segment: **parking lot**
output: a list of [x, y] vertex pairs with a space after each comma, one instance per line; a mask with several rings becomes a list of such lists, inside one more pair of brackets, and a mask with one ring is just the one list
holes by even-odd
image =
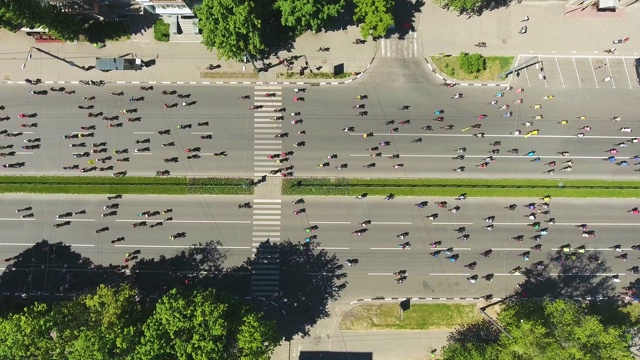
[[[528, 87], [567, 87], [640, 90], [640, 86], [634, 64], [636, 57], [608, 56], [545, 56], [539, 55], [539, 62], [522, 70], [512, 79], [511, 84], [515, 86]], [[535, 56], [519, 55], [517, 62], [521, 64]]]

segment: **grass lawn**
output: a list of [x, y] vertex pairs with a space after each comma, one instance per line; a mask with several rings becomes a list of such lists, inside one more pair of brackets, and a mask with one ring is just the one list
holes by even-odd
[[486, 69], [482, 72], [474, 74], [468, 74], [462, 71], [458, 62], [458, 56], [432, 56], [431, 61], [435, 64], [439, 71], [454, 79], [463, 80], [496, 81], [499, 74], [509, 69], [513, 65], [514, 57], [485, 57], [486, 61]]
[[339, 178], [335, 179], [319, 178], [300, 178], [296, 179], [285, 179], [283, 186], [283, 194], [287, 195], [318, 196], [356, 196], [366, 192], [371, 196], [385, 196], [390, 193], [400, 196], [456, 196], [465, 192], [470, 197], [525, 197], [549, 195], [553, 197], [578, 198], [640, 198], [640, 182], [636, 181], [576, 180], [523, 180], [501, 179], [351, 179]]
[[406, 311], [402, 320], [400, 308], [398, 303], [385, 303], [374, 305], [361, 305], [355, 307], [345, 314], [340, 324], [340, 329], [345, 330], [416, 330], [453, 329], [461, 324], [479, 319], [480, 315], [476, 309], [476, 305], [448, 304], [412, 304], [410, 310]]
[[108, 194], [112, 193], [129, 194], [188, 195], [205, 194], [228, 195], [248, 195], [253, 193], [253, 187], [242, 186], [250, 180], [239, 178], [195, 178], [173, 177], [164, 178], [160, 177], [132, 177], [117, 178], [101, 176], [0, 176], [0, 193], [29, 193], [52, 194]]

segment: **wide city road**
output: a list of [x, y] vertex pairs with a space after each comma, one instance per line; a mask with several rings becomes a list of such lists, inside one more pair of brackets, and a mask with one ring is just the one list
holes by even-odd
[[[491, 87], [444, 87], [437, 84], [390, 82], [383, 85], [365, 77], [361, 81], [341, 86], [308, 87], [304, 93], [293, 93], [294, 86], [255, 86], [155, 85], [153, 91], [140, 91], [138, 85], [108, 84], [104, 87], [63, 85], [71, 94], [50, 91], [50, 85], [3, 85], [0, 116], [10, 118], [0, 123], [0, 130], [23, 133], [15, 137], [3, 137], [0, 146], [14, 146], [0, 151], [5, 154], [15, 151], [15, 155], [2, 158], [3, 163], [25, 162], [24, 167], [2, 169], [5, 174], [80, 174], [80, 170], [62, 170], [67, 167], [91, 168], [96, 159], [101, 159], [87, 175], [107, 175], [117, 171], [127, 171], [129, 175], [151, 175], [160, 170], [170, 170], [172, 175], [217, 176], [254, 176], [256, 163], [272, 164], [270, 170], [294, 164], [294, 176], [522, 178], [566, 178], [635, 179], [638, 160], [632, 158], [640, 152], [634, 138], [638, 130], [638, 106], [632, 91], [615, 89], [556, 89], [552, 90], [527, 88], [523, 93]], [[265, 141], [278, 145], [272, 153], [291, 152], [288, 163], [279, 164], [267, 158], [270, 150], [258, 149], [257, 143]], [[120, 117], [113, 121], [86, 117], [89, 112]], [[20, 149], [34, 139], [41, 140], [39, 149]], [[63, 139], [65, 135], [93, 133], [94, 137]], [[30, 89], [49, 90], [47, 96], [29, 95]], [[434, 121], [436, 110], [444, 110], [442, 122]], [[36, 118], [18, 118], [21, 113], [38, 113]], [[73, 153], [91, 152], [88, 158], [74, 158]], [[138, 109], [136, 114], [120, 114], [122, 109]], [[456, 92], [463, 93], [463, 99], [451, 99]], [[368, 95], [368, 100], [356, 100], [357, 95]], [[163, 109], [165, 104], [178, 104], [175, 108]], [[368, 116], [356, 116], [358, 111], [368, 111]], [[158, 135], [160, 130], [170, 130], [170, 135]], [[96, 96], [94, 101], [83, 100], [83, 96]], [[524, 137], [531, 130], [538, 130], [536, 135]], [[95, 130], [81, 130], [83, 126], [95, 126]], [[464, 173], [451, 171], [463, 165]], [[180, 106], [183, 101], [196, 103], [190, 106]], [[162, 95], [162, 91], [173, 91], [175, 95]], [[123, 92], [123, 96], [109, 96], [113, 92]], [[128, 101], [132, 98], [144, 97], [144, 101]], [[498, 110], [502, 105], [509, 105], [509, 110]], [[400, 154], [398, 159], [388, 159], [392, 154]], [[452, 160], [459, 155], [465, 155], [464, 160]], [[269, 120], [275, 116], [282, 116], [284, 120]], [[238, 99], [244, 95], [251, 95], [249, 100]], [[294, 97], [304, 97], [305, 101], [294, 101]], [[508, 111], [513, 112], [511, 117], [501, 116]], [[127, 150], [122, 154], [114, 154], [114, 150]], [[90, 109], [79, 109], [78, 106], [94, 106]], [[499, 100], [496, 106], [489, 105], [492, 100]], [[459, 148], [466, 148], [466, 153], [456, 152]], [[497, 92], [504, 92], [504, 97], [496, 97]], [[515, 104], [516, 99], [524, 99], [522, 104]], [[409, 106], [408, 110], [398, 110], [403, 105]], [[228, 156], [213, 156], [223, 151]], [[352, 133], [342, 130], [353, 126]], [[365, 109], [353, 109], [361, 103]], [[326, 160], [333, 153], [339, 157]], [[37, 127], [20, 127], [34, 123]], [[130, 123], [127, 118], [140, 118]], [[389, 146], [378, 145], [388, 140]], [[287, 137], [273, 138], [282, 133]], [[84, 143], [85, 147], [70, 147]], [[179, 93], [190, 97], [178, 98]], [[553, 100], [543, 99], [552, 94]], [[347, 168], [336, 169], [343, 163]], [[304, 141], [304, 146], [293, 146]]]
[[[351, 268], [345, 264], [348, 285], [341, 296], [347, 301], [376, 296], [410, 296], [465, 297], [491, 294], [502, 296], [510, 294], [523, 277], [509, 272], [519, 266], [526, 268], [539, 261], [548, 264], [559, 247], [568, 243], [573, 250], [584, 244], [586, 251], [581, 257], [598, 255], [603, 262], [595, 274], [578, 267], [573, 271], [580, 277], [589, 277], [621, 287], [637, 277], [627, 270], [639, 264], [638, 255], [631, 247], [640, 243], [634, 235], [638, 227], [636, 215], [626, 212], [637, 205], [634, 200], [552, 199], [548, 209], [541, 207], [543, 201], [535, 197], [524, 199], [468, 199], [463, 201], [441, 198], [399, 198], [389, 201], [379, 198], [306, 198], [303, 205], [293, 205], [294, 198], [286, 197], [282, 203], [282, 227], [280, 238], [302, 243], [315, 234], [314, 245], [336, 254], [342, 264], [348, 259], [358, 259], [359, 263]], [[42, 239], [71, 245], [72, 249], [100, 264], [123, 264], [124, 253], [141, 250], [141, 258], [156, 258], [160, 255], [172, 256], [193, 244], [219, 239], [228, 258], [226, 266], [238, 265], [252, 255], [252, 210], [238, 208], [238, 203], [251, 200], [243, 197], [169, 197], [125, 196], [120, 200], [108, 201], [105, 196], [33, 195], [2, 195], [3, 207], [0, 214], [5, 236], [0, 248], [4, 259], [12, 257]], [[526, 225], [537, 221], [549, 232], [537, 243], [531, 238], [541, 233]], [[103, 206], [115, 203], [120, 205], [114, 216], [102, 217]], [[407, 280], [402, 284], [396, 284], [393, 272], [407, 270]], [[144, 211], [163, 211], [168, 209], [172, 211], [147, 218], [137, 216]], [[585, 223], [596, 238], [583, 237], [578, 225]], [[84, 211], [67, 219], [56, 219], [56, 215]], [[187, 237], [171, 241], [169, 236], [184, 231]], [[486, 228], [490, 223], [485, 219], [495, 215], [492, 231]], [[147, 221], [147, 226], [135, 228], [131, 225], [140, 221]], [[448, 201], [447, 209], [438, 208], [437, 201]], [[154, 228], [149, 227], [168, 217], [174, 218]], [[610, 277], [618, 273], [622, 282], [613, 283]], [[536, 210], [530, 210], [523, 205], [536, 202]], [[478, 274], [479, 280], [472, 284], [467, 278]], [[410, 248], [401, 249], [397, 245], [410, 241]], [[552, 264], [550, 274], [558, 274], [558, 266]], [[95, 230], [108, 226], [109, 230], [96, 235]], [[53, 228], [66, 220], [71, 221], [71, 225]], [[426, 207], [418, 208], [415, 203], [429, 201]], [[362, 229], [368, 230], [358, 237], [352, 232]], [[504, 208], [512, 204], [518, 205], [514, 212]], [[306, 232], [305, 228], [317, 225], [317, 231]], [[474, 262], [478, 263], [473, 270], [463, 266]], [[454, 263], [446, 257], [451, 255], [460, 256]], [[541, 243], [541, 252], [529, 249]], [[492, 253], [488, 258], [480, 254], [490, 249]], [[481, 278], [493, 273], [492, 282]], [[530, 250], [528, 262], [521, 255]], [[32, 210], [16, 213], [20, 209], [29, 206]], [[441, 254], [436, 259], [432, 252], [440, 250]], [[522, 243], [512, 238], [523, 235]], [[433, 221], [427, 218], [433, 214], [439, 214]], [[437, 249], [430, 244], [442, 241]], [[465, 241], [460, 239], [465, 233], [470, 237]], [[123, 236], [125, 241], [110, 242]], [[627, 262], [615, 256], [627, 256]], [[293, 211], [306, 209], [296, 216]], [[444, 252], [449, 247], [453, 248], [450, 254]], [[533, 211], [536, 220], [528, 218]], [[33, 217], [20, 217], [33, 212]], [[554, 217], [556, 224], [547, 223]], [[451, 211], [457, 204], [459, 211]], [[372, 223], [361, 226], [368, 219]], [[397, 237], [406, 232], [404, 239]]]

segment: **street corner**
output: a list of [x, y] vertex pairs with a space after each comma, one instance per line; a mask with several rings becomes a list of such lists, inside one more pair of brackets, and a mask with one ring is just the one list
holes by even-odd
[[515, 72], [515, 76], [512, 78], [511, 85], [515, 86], [537, 88], [551, 87], [572, 88], [607, 89], [624, 89], [635, 90], [640, 89], [638, 74], [635, 64], [635, 57], [599, 56], [577, 56], [543, 55], [534, 56], [526, 55], [521, 55], [518, 60], [518, 64], [522, 64], [536, 57], [538, 61], [534, 61], [533, 64]]

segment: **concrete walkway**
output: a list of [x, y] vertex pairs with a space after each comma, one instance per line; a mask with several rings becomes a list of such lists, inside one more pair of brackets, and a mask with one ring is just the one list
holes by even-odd
[[[316, 355], [318, 359], [364, 359], [368, 357], [359, 357], [355, 354], [371, 354], [371, 358], [375, 360], [422, 360], [430, 358], [430, 353], [433, 349], [437, 349], [439, 354], [442, 347], [446, 345], [449, 331], [443, 330], [417, 331], [363, 331], [343, 330], [339, 328], [340, 320], [348, 311], [359, 304], [352, 305], [340, 302], [329, 304], [331, 317], [319, 321], [311, 330], [310, 336], [303, 338], [297, 338], [278, 347], [272, 356], [272, 360], [294, 360], [300, 358], [302, 353], [310, 359], [316, 359], [311, 354]], [[350, 356], [345, 355], [350, 352]]]
[[[106, 47], [97, 49], [87, 42], [71, 43], [36, 43], [34, 39], [21, 32], [12, 33], [2, 29], [0, 33], [0, 42], [2, 49], [0, 56], [0, 70], [3, 75], [2, 82], [20, 82], [27, 78], [40, 78], [47, 82], [74, 82], [91, 79], [96, 80], [102, 79], [111, 82], [156, 83], [226, 83], [242, 81], [255, 82], [326, 82], [331, 80], [289, 80], [279, 75], [285, 72], [284, 66], [276, 66], [254, 76], [252, 63], [244, 64], [233, 61], [218, 61], [215, 51], [210, 53], [201, 43], [187, 42], [174, 42], [162, 43], [154, 40], [152, 30], [132, 37], [129, 41], [115, 42], [108, 42]], [[351, 28], [344, 32], [306, 34], [299, 38], [291, 51], [283, 51], [278, 54], [280, 58], [298, 57], [293, 63], [293, 70], [297, 72], [300, 66], [321, 67], [320, 72], [332, 72], [334, 66], [343, 65], [345, 73], [362, 73], [374, 58], [377, 50], [375, 41], [361, 45], [352, 44], [358, 33], [357, 28]], [[86, 70], [95, 65], [95, 57], [135, 57], [154, 64], [142, 71], [113, 71], [106, 73], [95, 70]], [[32, 46], [50, 53], [33, 50], [31, 59], [27, 61], [27, 56]], [[211, 71], [205, 70], [209, 64], [220, 65], [218, 69]], [[274, 56], [265, 63], [278, 64], [278, 59]], [[320, 46], [331, 48], [328, 52], [317, 52]]]

